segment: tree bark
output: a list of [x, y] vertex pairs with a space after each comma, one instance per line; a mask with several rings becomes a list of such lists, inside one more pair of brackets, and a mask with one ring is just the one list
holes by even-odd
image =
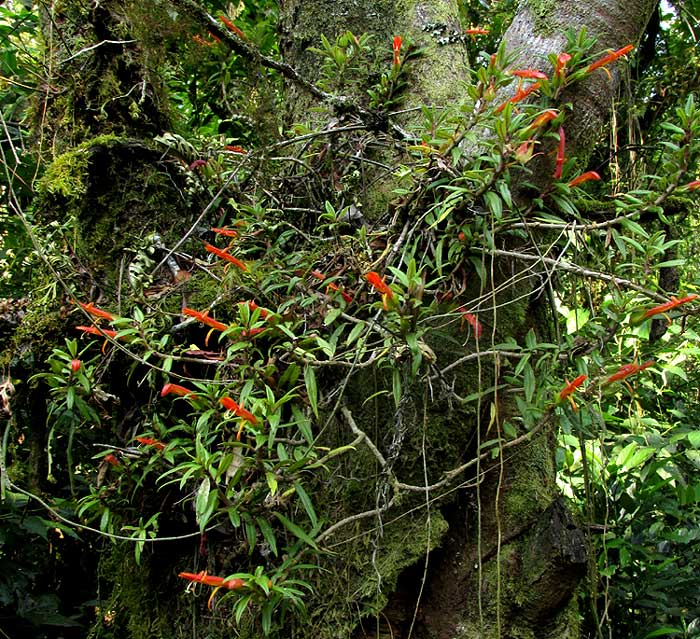
[[[352, 636], [426, 637], [435, 638], [535, 637], [565, 639], [579, 637], [575, 595], [578, 580], [586, 573], [587, 558], [584, 534], [576, 527], [556, 491], [553, 424], [524, 444], [508, 452], [506, 461], [481, 466], [482, 477], [470, 476], [479, 485], [442, 500], [427, 516], [424, 510], [411, 524], [397, 520], [405, 510], [395, 508], [375, 518], [371, 544], [364, 559], [364, 576], [351, 581], [351, 593], [368, 593], [361, 601], [373, 611]], [[429, 51], [411, 81], [416, 80], [421, 102], [439, 105], [456, 98], [462, 87], [451, 79], [465, 75], [457, 44], [438, 47], [430, 33], [429, 15], [450, 15], [448, 4], [436, 1], [394, 6], [387, 13], [375, 4], [335, 2], [320, 12], [316, 3], [299, 0], [285, 4], [282, 22], [286, 59], [309, 74], [318, 61], [305, 49], [325, 34], [330, 40], [345, 29], [370, 31], [379, 42], [389, 42], [391, 34], [408, 33]], [[639, 39], [656, 3], [604, 0], [591, 3], [523, 2], [504, 37], [515, 68], [532, 68], [552, 72], [547, 56], [563, 51], [566, 29], [576, 32], [582, 28], [597, 39], [593, 52], [620, 48]], [[428, 476], [439, 477], [441, 466], [427, 451], [442, 449], [445, 435], [465, 445], [473, 457], [476, 436], [487, 439], [488, 401], [482, 403], [477, 414], [447, 416], [452, 428], [445, 430], [444, 404], [418, 407], [402, 426], [408, 435], [370, 412], [360, 411], [354, 416], [364, 433], [385, 433], [384, 441], [404, 437], [412, 445], [405, 444], [396, 467], [406, 469], [406, 457], [418, 466], [421, 462], [418, 434], [423, 433]], [[599, 71], [569, 91], [562, 101], [572, 103], [566, 119], [567, 154], [576, 155], [582, 165], [603, 134], [621, 78], [617, 70]], [[498, 339], [524, 335], [530, 327], [541, 333], [547, 314], [542, 297], [530, 298], [537, 277], [496, 297], [495, 303], [509, 312], [482, 316], [495, 330]], [[349, 569], [347, 559], [363, 552], [355, 541], [359, 529], [354, 528], [341, 547], [345, 558], [338, 558], [330, 570], [339, 576]], [[319, 601], [328, 621], [321, 636], [345, 636], [342, 620]], [[524, 270], [523, 263], [494, 263], [494, 289], [513, 272]], [[492, 397], [497, 406], [496, 427], [517, 410], [505, 398]], [[546, 159], [531, 180], [542, 186], [551, 181], [554, 159]], [[432, 343], [440, 365], [457, 356]], [[381, 479], [373, 485], [378, 504], [387, 497]], [[347, 500], [347, 514], [372, 506]], [[497, 369], [478, 380], [484, 387], [498, 377]], [[351, 574], [356, 575], [362, 562], [350, 559]], [[292, 90], [290, 110], [294, 113], [299, 95]], [[475, 382], [474, 371], [460, 382]], [[367, 584], [373, 580], [375, 586], [373, 599]], [[416, 523], [428, 536], [416, 534]], [[446, 78], [453, 95], [444, 91]]]

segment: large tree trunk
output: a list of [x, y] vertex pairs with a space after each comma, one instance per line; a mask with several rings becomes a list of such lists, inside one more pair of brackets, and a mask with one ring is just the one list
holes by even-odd
[[[547, 637], [561, 639], [579, 637], [575, 590], [588, 564], [584, 534], [577, 528], [557, 492], [555, 481], [555, 424], [549, 423], [536, 435], [495, 462], [483, 462], [453, 484], [459, 487], [421, 510], [419, 498], [373, 516], [362, 538], [356, 527], [333, 536], [340, 554], [332, 570], [339, 577], [352, 566], [351, 592], [373, 610], [355, 636], [460, 638]], [[427, 52], [411, 76], [409, 93], [421, 103], [438, 106], [458, 99], [465, 70], [459, 44], [438, 43], [438, 36], [452, 31], [457, 8], [449, 1], [416, 2], [385, 8], [370, 2], [333, 2], [319, 10], [318, 3], [299, 0], [285, 3], [283, 21], [287, 60], [310, 74], [319, 63], [306, 49], [324, 34], [331, 40], [345, 30], [371, 32], [389, 53], [392, 35], [401, 34], [415, 39]], [[421, 484], [424, 463], [428, 485], [443, 473], [478, 455], [475, 443], [497, 435], [493, 430], [518, 411], [507, 398], [491, 394], [482, 399], [474, 412], [449, 410], [446, 401], [427, 401], [428, 390], [416, 387], [392, 417], [377, 404], [371, 411], [360, 410], [361, 390], [350, 406], [362, 431], [371, 434], [387, 456], [401, 449], [393, 471], [410, 473], [414, 484]], [[587, 4], [560, 2], [537, 5], [524, 1], [504, 38], [516, 68], [535, 68], [551, 73], [547, 55], [563, 51], [566, 30], [584, 29], [597, 40], [594, 50], [618, 49], [639, 39], [655, 3], [605, 0]], [[618, 70], [609, 75], [602, 72], [577, 85], [563, 99], [573, 104], [566, 122], [568, 147], [583, 165], [603, 133], [620, 80]], [[494, 294], [493, 304], [503, 311], [479, 315], [494, 332], [494, 344], [511, 336], [520, 340], [531, 327], [545, 342], [551, 317], [544, 308], [546, 296], [530, 295], [539, 278], [533, 278]], [[476, 366], [457, 377], [456, 390], [461, 396], [499, 380], [499, 362], [490, 362], [477, 372]], [[372, 486], [373, 498], [346, 503], [345, 515], [387, 504], [387, 479], [380, 474]], [[501, 261], [487, 265], [494, 277], [489, 288], [494, 290], [514, 272], [526, 269], [526, 263]], [[336, 596], [327, 608], [320, 601], [322, 636], [345, 636], [330, 610], [336, 610]], [[439, 369], [464, 355], [431, 340]], [[553, 160], [546, 160], [532, 180], [542, 186], [551, 180]], [[290, 113], [300, 115], [297, 91], [290, 90]], [[367, 476], [354, 462], [342, 474]], [[463, 455], [445, 452], [446, 439], [462, 451]], [[371, 211], [382, 222], [388, 222], [387, 211]], [[357, 195], [372, 203], [372, 192]], [[430, 500], [441, 495], [438, 489], [430, 493]], [[332, 592], [346, 589], [344, 580]], [[520, 202], [526, 202], [527, 193], [520, 193]], [[467, 293], [458, 303], [471, 301]], [[473, 298], [485, 291], [472, 290]]]

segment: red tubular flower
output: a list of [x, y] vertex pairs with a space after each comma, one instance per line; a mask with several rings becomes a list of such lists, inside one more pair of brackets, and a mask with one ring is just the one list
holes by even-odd
[[204, 243], [204, 248], [208, 251], [232, 264], [238, 268], [244, 271], [248, 271], [246, 264], [231, 255], [225, 250], [219, 249], [208, 243]]
[[192, 171], [199, 167], [207, 165], [207, 161], [203, 159], [198, 159], [194, 161], [193, 161], [188, 167], [190, 171]]
[[532, 69], [523, 69], [519, 70], [515, 70], [510, 72], [514, 76], [527, 79], [548, 79], [548, 76], [542, 72], [538, 70]]
[[170, 394], [186, 397], [190, 395], [195, 395], [195, 393], [189, 389], [183, 386], [176, 384], [170, 383], [166, 383], [163, 387], [161, 391], [161, 397], [164, 397]]
[[459, 309], [463, 319], [462, 326], [466, 322], [472, 327], [476, 340], [480, 339], [482, 334], [483, 328], [476, 315], [465, 311], [460, 308]]
[[700, 189], [700, 180], [695, 180], [683, 186], [683, 188], [684, 188], [688, 190], [696, 190]]
[[71, 371], [75, 373], [79, 371], [82, 365], [82, 364], [81, 360], [77, 359], [72, 359], [70, 365]]
[[393, 292], [387, 284], [385, 283], [384, 278], [380, 277], [378, 273], [371, 271], [364, 276], [368, 283], [376, 290], [383, 295], [386, 295], [389, 299], [393, 299]]
[[593, 171], [588, 171], [578, 176], [568, 183], [568, 186], [572, 188], [580, 184], [593, 180], [600, 180], [601, 178], [597, 172]]
[[117, 457], [113, 454], [108, 454], [103, 458], [105, 462], [115, 467], [120, 467], [121, 463]]
[[208, 311], [201, 312], [185, 307], [182, 310], [183, 315], [192, 317], [196, 319], [200, 322], [210, 327], [219, 331], [225, 331], [228, 327], [224, 324], [208, 316]]
[[206, 571], [198, 573], [181, 572], [178, 576], [190, 581], [214, 587], [222, 587], [231, 590], [237, 589], [243, 587], [246, 583], [241, 579], [237, 578], [229, 579], [228, 580], [222, 577], [207, 575]]
[[159, 450], [164, 450], [166, 447], [166, 445], [158, 440], [148, 437], [137, 437], [133, 438], [139, 443], [142, 444], [155, 447]]
[[93, 301], [86, 304], [79, 302], [79, 305], [87, 312], [94, 317], [105, 319], [111, 321], [115, 319], [115, 316], [110, 313], [99, 308], [94, 306]]
[[634, 45], [630, 44], [618, 50], [611, 52], [588, 66], [585, 70], [586, 74], [615, 61], [630, 52], [634, 49]]
[[321, 281], [323, 281], [327, 278], [324, 274], [317, 270], [312, 270], [308, 273], [315, 278]]
[[468, 35], [474, 36], [479, 35], [487, 35], [489, 32], [489, 30], [485, 28], [479, 27], [470, 27], [472, 28], [465, 29], [465, 34]]
[[337, 285], [332, 282], [327, 285], [327, 293], [329, 289], [330, 290], [337, 292], [342, 296], [346, 303], [350, 304], [353, 300], [352, 296], [348, 294], [345, 290], [341, 288]]
[[227, 151], [239, 154], [245, 154], [247, 153], [245, 149], [241, 146], [239, 145], [226, 145], [224, 148], [225, 151]]
[[400, 53], [403, 41], [401, 35], [396, 35], [393, 40], [393, 65], [397, 67], [400, 63]]
[[632, 375], [640, 372], [651, 366], [655, 363], [654, 360], [649, 360], [640, 365], [632, 363], [626, 364], [620, 367], [617, 372], [612, 375], [602, 383], [602, 386], [606, 386], [616, 381], [622, 380]]
[[220, 21], [231, 31], [241, 39], [245, 39], [245, 36], [243, 32], [225, 16], [219, 16]]
[[255, 312], [256, 310], [260, 310], [260, 318], [265, 319], [269, 316], [269, 312], [265, 309], [256, 304], [256, 301], [250, 300], [246, 302], [239, 302], [243, 305], [247, 305], [251, 313]]
[[258, 422], [257, 418], [251, 413], [238, 404], [229, 397], [225, 396], [218, 401], [228, 410], [232, 412], [235, 416], [239, 417], [255, 426]]
[[541, 127], [548, 122], [554, 119], [559, 115], [558, 111], [552, 109], [548, 109], [535, 119], [528, 129], [532, 129]]
[[225, 228], [211, 227], [211, 231], [217, 234], [229, 237], [238, 237], [238, 232], [232, 229]]
[[555, 69], [555, 73], [558, 77], [563, 71], [572, 57], [569, 53], [560, 53], [557, 57], [557, 61]]
[[540, 88], [540, 82], [535, 82], [525, 89], [518, 88], [515, 95], [511, 98], [497, 107], [494, 113], [499, 113], [505, 108], [507, 104], [512, 103], [516, 103], [524, 99], [533, 92]]
[[587, 379], [587, 375], [580, 375], [571, 382], [567, 380], [567, 384], [563, 390], [558, 394], [558, 403], [562, 402], [571, 396], [583, 383]]
[[117, 335], [117, 331], [108, 329], [101, 329], [94, 326], [75, 326], [76, 330], [79, 330], [83, 332], [99, 336], [107, 336], [115, 339]]
[[522, 143], [519, 146], [514, 152], [514, 158], [519, 162], [523, 164], [527, 163], [533, 156], [534, 152], [535, 140], [527, 140]]
[[654, 307], [648, 310], [643, 314], [642, 318], [645, 319], [657, 314], [664, 313], [675, 308], [698, 298], [698, 294], [691, 294], [679, 299], [671, 296], [671, 301], [665, 303]]
[[565, 160], [565, 146], [566, 142], [565, 133], [563, 127], [559, 127], [559, 145], [557, 154], [556, 159], [556, 163], [554, 175], [553, 174], [554, 179], [560, 179], [562, 175], [563, 167]]

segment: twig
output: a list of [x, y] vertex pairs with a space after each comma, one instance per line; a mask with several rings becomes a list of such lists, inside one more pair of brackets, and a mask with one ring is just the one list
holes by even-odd
[[564, 260], [542, 257], [535, 255], [513, 251], [498, 249], [485, 249], [473, 248], [477, 251], [503, 257], [510, 257], [527, 261], [540, 262], [554, 266], [559, 270], [570, 272], [585, 277], [609, 282], [621, 287], [626, 288], [640, 292], [652, 299], [662, 302], [668, 301], [667, 297], [637, 284], [626, 279], [617, 277], [603, 272], [597, 271], [572, 264]]

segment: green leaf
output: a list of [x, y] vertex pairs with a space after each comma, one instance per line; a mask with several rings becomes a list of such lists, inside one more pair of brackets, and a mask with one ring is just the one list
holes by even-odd
[[267, 470], [266, 475], [266, 479], [271, 495], [273, 496], [276, 494], [278, 486], [278, 481], [275, 473]]
[[693, 431], [688, 433], [687, 434], [687, 438], [689, 442], [693, 448], [700, 448], [700, 431]]
[[303, 487], [300, 482], [295, 482], [294, 485], [295, 490], [311, 522], [313, 528], [315, 528], [318, 522], [318, 519], [311, 500], [308, 494]]
[[527, 363], [524, 368], [524, 386], [525, 398], [528, 403], [531, 403], [533, 398], [536, 386], [536, 380], [535, 376], [534, 371], [529, 363]]
[[399, 369], [395, 368], [392, 374], [392, 390], [395, 403], [395, 406], [398, 407], [401, 399], [402, 391], [401, 373]]
[[342, 308], [333, 308], [328, 312], [324, 318], [323, 322], [325, 326], [329, 326], [331, 324], [340, 316], [342, 312]]
[[484, 195], [484, 199], [488, 208], [493, 215], [497, 219], [501, 219], [503, 212], [502, 200], [497, 194], [491, 191], [487, 191]]
[[319, 550], [314, 540], [301, 528], [296, 524], [288, 519], [283, 515], [275, 511], [275, 515], [285, 527], [290, 532], [298, 538], [316, 550]]
[[318, 417], [318, 395], [316, 378], [314, 369], [310, 365], [306, 365], [304, 369], [304, 380], [310, 405], [315, 416]]
[[651, 632], [645, 635], [643, 639], [651, 639], [655, 637], [684, 634], [681, 629], [670, 627], [662, 627]]
[[265, 519], [261, 517], [256, 517], [256, 521], [261, 532], [263, 537], [270, 547], [274, 555], [278, 557], [278, 553], [276, 539], [274, 532], [269, 522]]

